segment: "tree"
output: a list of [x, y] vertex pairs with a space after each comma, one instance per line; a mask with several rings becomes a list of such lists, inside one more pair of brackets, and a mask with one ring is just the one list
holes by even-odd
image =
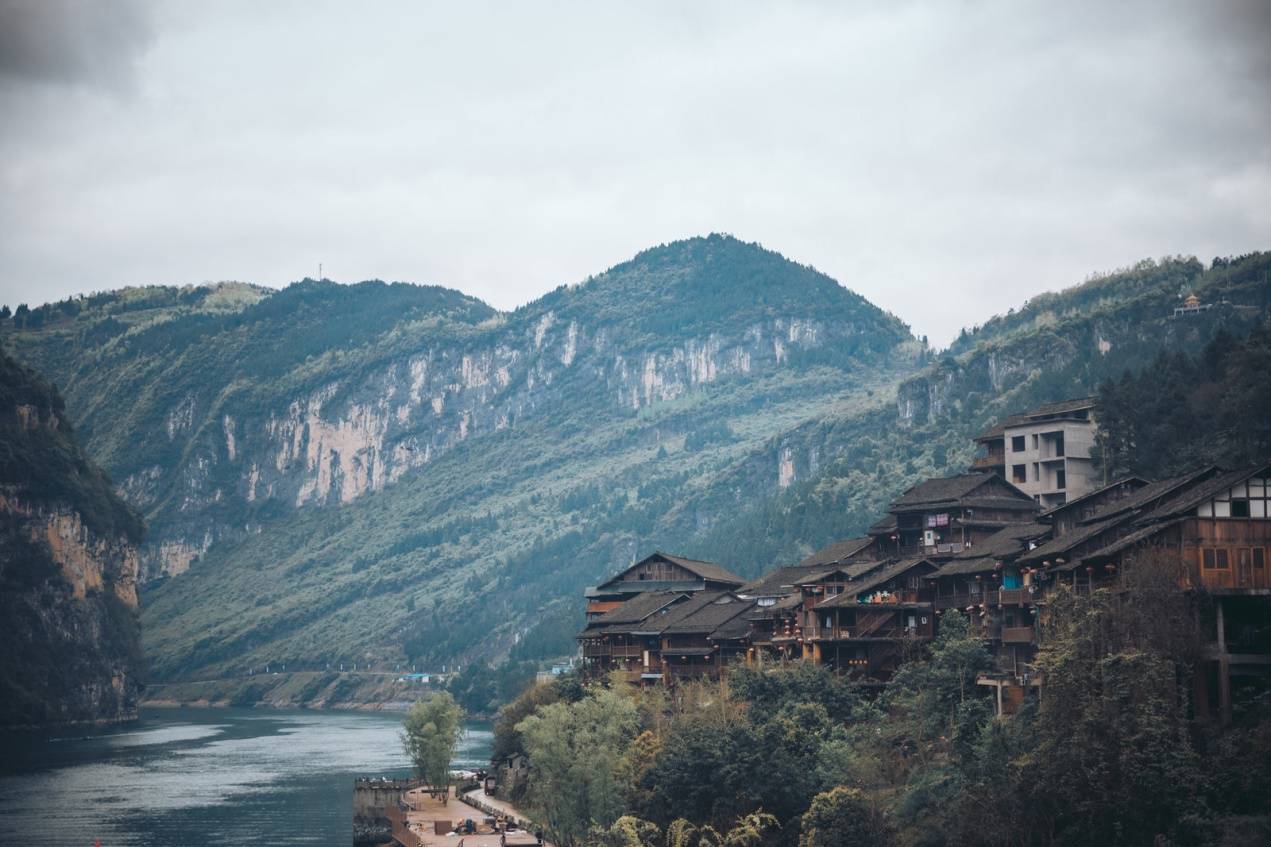
[[799, 839], [799, 847], [872, 847], [888, 843], [889, 835], [884, 821], [865, 800], [860, 789], [839, 786], [815, 796], [808, 810], [802, 817], [802, 833]]
[[1188, 837], [1184, 822], [1203, 813], [1204, 780], [1192, 744], [1188, 718], [1188, 691], [1198, 644], [1188, 597], [1177, 584], [1178, 564], [1161, 557], [1143, 558], [1124, 567], [1118, 585], [1082, 597], [1062, 589], [1054, 594], [1049, 606], [1036, 667], [1045, 675], [1030, 752], [1021, 758], [1023, 791], [1032, 815], [1062, 843], [1151, 844], [1156, 836], [1174, 840]]
[[414, 766], [417, 776], [432, 786], [448, 785], [449, 769], [459, 739], [463, 731], [464, 711], [448, 692], [441, 691], [424, 700], [416, 702], [406, 718], [401, 738], [404, 750]]
[[655, 824], [630, 815], [619, 817], [609, 828], [594, 826], [588, 834], [587, 843], [588, 847], [659, 847], [661, 838], [661, 829]]
[[534, 817], [544, 825], [552, 842], [563, 847], [576, 847], [584, 842], [594, 826], [608, 830], [623, 812], [623, 792], [617, 776], [621, 760], [638, 727], [638, 708], [631, 698], [604, 688], [592, 688], [586, 697], [574, 703], [558, 702], [545, 706], [517, 725], [533, 772], [527, 794], [528, 804]]

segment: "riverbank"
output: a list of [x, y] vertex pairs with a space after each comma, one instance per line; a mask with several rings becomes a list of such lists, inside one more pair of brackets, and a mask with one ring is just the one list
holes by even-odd
[[435, 689], [416, 682], [399, 681], [398, 675], [394, 673], [301, 671], [284, 673], [259, 674], [242, 678], [154, 683], [147, 685], [141, 702], [143, 706], [163, 708], [180, 707], [220, 708], [225, 707], [257, 707], [287, 709], [317, 709], [371, 711], [407, 711], [416, 701]]

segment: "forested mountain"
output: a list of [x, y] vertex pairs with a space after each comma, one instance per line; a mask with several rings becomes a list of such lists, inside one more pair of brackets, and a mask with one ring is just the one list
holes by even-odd
[[[311, 667], [339, 661], [388, 663], [498, 654], [526, 634], [526, 648], [549, 655], [573, 628], [578, 589], [656, 544], [683, 545], [696, 530], [661, 533], [659, 523], [697, 489], [786, 430], [830, 414], [890, 404], [895, 383], [922, 363], [925, 352], [902, 323], [816, 271], [726, 236], [709, 236], [655, 248], [579, 285], [561, 288], [513, 313], [500, 313], [455, 291], [377, 282], [348, 286], [308, 280], [276, 293], [243, 285], [111, 292], [28, 312], [5, 333], [8, 347], [58, 381], [90, 452], [106, 466], [152, 527], [142, 558], [148, 585], [143, 606], [147, 650], [159, 678], [230, 674], [271, 661]], [[774, 466], [773, 491], [788, 482]]]
[[[936, 359], [895, 319], [816, 271], [726, 236], [713, 236], [656, 247], [579, 285], [563, 287], [509, 314], [447, 289], [373, 282], [348, 287], [308, 280], [278, 292], [241, 285], [115, 292], [26, 312], [4, 335], [8, 347], [58, 380], [90, 452], [106, 466], [152, 527], [144, 553], [146, 645], [160, 679], [231, 675], [270, 661], [304, 668], [351, 661], [385, 664], [555, 655], [572, 649], [581, 588], [658, 546], [716, 560], [746, 575], [797, 558], [823, 543], [862, 532], [896, 493], [926, 476], [960, 470], [972, 458], [972, 436], [1002, 415], [1046, 401], [1091, 394], [1101, 382], [1151, 362], [1161, 351], [1198, 353], [1222, 326], [1239, 338], [1265, 318], [1271, 257], [1259, 254], [1205, 268], [1193, 258], [1150, 261], [1044, 298], [987, 324]], [[1214, 308], [1175, 319], [1181, 295], [1193, 291]]]
[[0, 351], [0, 613], [6, 634], [0, 646], [0, 727], [122, 720], [135, 714], [142, 670], [136, 613], [137, 545], [144, 530], [138, 517], [115, 494], [106, 475], [81, 452], [58, 392], [36, 374]]

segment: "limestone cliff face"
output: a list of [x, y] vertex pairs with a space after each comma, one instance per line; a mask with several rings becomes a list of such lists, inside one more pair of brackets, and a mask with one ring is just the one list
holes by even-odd
[[140, 684], [141, 665], [137, 622], [138, 526], [112, 492], [105, 477], [80, 454], [62, 414], [60, 397], [34, 374], [0, 353], [0, 439], [5, 453], [0, 465], [0, 611], [6, 623], [6, 637], [0, 649], [0, 725], [43, 725], [124, 720], [135, 717]]
[[838, 340], [842, 332], [820, 320], [777, 318], [655, 346], [616, 339], [614, 328], [548, 309], [530, 319], [507, 320], [475, 342], [428, 344], [356, 375], [332, 380], [297, 396], [275, 398], [266, 410], [247, 408], [221, 397], [204, 401], [193, 393], [177, 398], [165, 415], [163, 438], [195, 446], [177, 467], [147, 466], [124, 479], [119, 487], [128, 499], [142, 508], [161, 502], [169, 503], [142, 555], [142, 580], [181, 574], [217, 541], [242, 538], [253, 526], [222, 518], [226, 502], [287, 509], [343, 504], [390, 485], [410, 472], [425, 472], [428, 465], [463, 442], [583, 403], [602, 415], [626, 415], [682, 397], [709, 384], [800, 368], [802, 357]]

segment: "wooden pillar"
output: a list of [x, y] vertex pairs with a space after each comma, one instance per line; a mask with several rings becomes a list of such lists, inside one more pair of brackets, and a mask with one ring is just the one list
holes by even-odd
[[1225, 623], [1223, 597], [1216, 597], [1217, 617], [1218, 671], [1219, 705], [1222, 725], [1228, 725], [1231, 721], [1230, 668], [1229, 656], [1226, 649], [1225, 636]]
[[1003, 700], [1002, 689], [1003, 687], [1000, 680], [996, 686], [996, 710], [999, 717], [1003, 716]]

